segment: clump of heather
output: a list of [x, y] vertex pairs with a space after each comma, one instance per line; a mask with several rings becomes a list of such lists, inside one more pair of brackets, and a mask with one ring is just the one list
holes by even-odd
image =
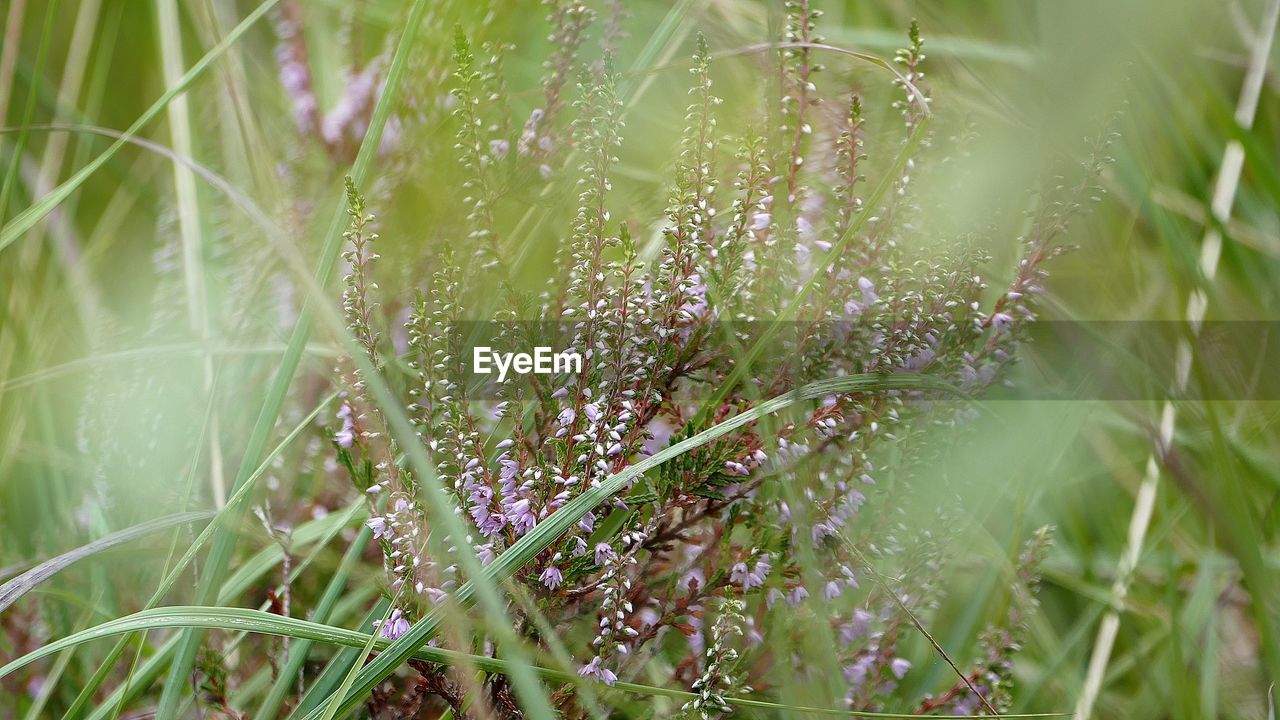
[[[574, 657], [583, 682], [603, 684], [664, 673], [694, 694], [681, 712], [704, 719], [728, 714], [734, 698], [770, 692], [771, 678], [796, 670], [784, 651], [797, 626], [779, 620], [787, 612], [829, 629], [849, 709], [871, 711], [902, 702], [898, 685], [913, 668], [900, 648], [944, 597], [938, 570], [947, 562], [952, 510], [939, 506], [926, 525], [905, 523], [896, 514], [928, 460], [922, 434], [964, 423], [963, 405], [927, 388], [943, 383], [971, 396], [1004, 379], [1068, 223], [1091, 192], [1106, 147], [1096, 147], [1088, 163], [1037, 196], [1011, 286], [993, 291], [978, 242], [924, 252], [908, 240], [929, 229], [929, 208], [913, 192], [921, 176], [962, 149], [934, 134], [921, 33], [912, 25], [888, 113], [868, 112], [883, 97], [822, 80], [817, 11], [799, 0], [787, 3], [785, 29], [772, 63], [778, 86], [742, 137], [724, 137], [708, 40], [696, 37], [688, 103], [664, 212], [658, 217], [616, 217], [612, 183], [626, 139], [621, 79], [610, 56], [621, 11], [615, 7], [601, 62], [580, 61], [595, 13], [576, 3], [548, 2], [554, 47], [536, 106], [526, 119], [510, 118], [500, 76], [501, 46], [477, 46], [458, 30], [451, 101], [465, 230], [454, 251], [402, 263], [431, 266], [397, 323], [379, 309], [373, 264], [378, 240], [359, 190], [350, 186], [351, 229], [343, 310], [366, 359], [400, 387], [420, 442], [468, 533], [444, 544], [464, 544], [486, 566], [576, 498], [650, 455], [812, 382], [850, 376], [933, 379], [913, 390], [836, 390], [781, 417], [761, 417], [661, 464], [589, 511], [515, 576]], [[340, 459], [371, 503], [369, 526], [382, 550], [393, 614], [378, 626], [383, 637], [397, 638], [466, 582], [461, 562], [434, 552], [424, 492], [398, 461], [401, 455], [360, 371], [345, 364], [339, 369], [346, 387], [334, 440]], [[1048, 536], [1038, 533], [1018, 562], [1011, 608], [985, 635], [985, 653], [937, 697], [907, 698], [922, 712], [972, 713], [1004, 707], [1011, 679], [1010, 666]], [[565, 218], [552, 279], [540, 290], [519, 287], [510, 270], [522, 238], [498, 211], [514, 185], [544, 182], [572, 185], [577, 212]], [[511, 352], [545, 344], [581, 354], [581, 371], [480, 377], [471, 372], [468, 328], [496, 328], [483, 344]], [[503, 717], [519, 715], [501, 681], [476, 701]], [[466, 678], [440, 679], [451, 671], [417, 663], [422, 688], [453, 688]], [[575, 683], [553, 695], [567, 717], [584, 714]], [[524, 608], [507, 608], [530, 642], [543, 643]], [[494, 645], [481, 635], [467, 651], [491, 654]], [[892, 122], [868, 140], [872, 115]], [[438, 690], [439, 700], [452, 707], [457, 694]], [[406, 338], [399, 353], [386, 336]]]

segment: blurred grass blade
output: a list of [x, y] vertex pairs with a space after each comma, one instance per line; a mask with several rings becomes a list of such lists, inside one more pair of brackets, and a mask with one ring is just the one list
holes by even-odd
[[[194, 174], [188, 166], [176, 162], [172, 168], [177, 211], [189, 328], [202, 345], [208, 345], [211, 339], [205, 273], [205, 238], [202, 229], [203, 216]], [[175, 85], [181, 82], [183, 44], [177, 0], [154, 0], [160, 39], [161, 63], [166, 84]], [[174, 151], [181, 156], [195, 158], [188, 98], [179, 94], [167, 106], [168, 129]], [[226, 500], [219, 412], [215, 402], [212, 406], [208, 442], [210, 483], [215, 505], [222, 508]], [[207, 350], [201, 359], [205, 392], [212, 396], [216, 372], [212, 355]]]
[[[238, 508], [240, 500], [254, 487], [255, 481], [265, 473], [277, 456], [308, 428], [319, 412], [337, 396], [331, 395], [324, 399], [279, 443], [250, 476], [237, 490], [224, 506], [214, 514], [213, 519], [189, 545], [180, 559], [166, 574], [146, 604], [146, 609], [158, 605], [197, 554], [209, 540], [220, 525]], [[85, 685], [72, 705], [72, 711], [84, 705], [104, 680], [108, 669], [123, 652], [127, 643], [127, 638], [112, 648], [96, 672]]]
[[214, 517], [215, 513], [205, 511], [180, 513], [159, 518], [116, 532], [43, 562], [0, 586], [0, 612], [4, 611], [22, 596], [67, 567], [83, 559], [117, 546], [171, 527], [199, 522]]
[[81, 186], [92, 175], [112, 158], [126, 143], [128, 138], [138, 134], [147, 124], [161, 113], [172, 100], [182, 93], [224, 52], [271, 9], [280, 0], [266, 0], [247, 16], [220, 42], [212, 48], [184, 74], [177, 85], [172, 86], [128, 128], [124, 136], [113, 143], [103, 152], [71, 177], [17, 216], [0, 230], [0, 252], [28, 231]]
[[[619, 96], [627, 106], [631, 105], [630, 101], [643, 92], [652, 80], [652, 72], [660, 54], [674, 36], [677, 30], [686, 26], [684, 21], [695, 0], [679, 0], [667, 13], [649, 38], [634, 62], [630, 72], [623, 78], [618, 87]], [[636, 75], [642, 75], [640, 81], [636, 80]]]
[[[937, 379], [911, 374], [890, 375], [860, 374], [813, 383], [776, 397], [667, 448], [611, 476], [597, 487], [590, 488], [550, 515], [489, 564], [482, 577], [469, 579], [455, 594], [453, 600], [464, 607], [473, 601], [479, 584], [498, 586], [531, 561], [590, 511], [607, 500], [646, 472], [673, 458], [713, 441], [743, 426], [802, 401], [816, 399], [839, 393], [930, 389], [955, 392], [953, 387]], [[361, 670], [354, 685], [355, 693], [345, 699], [341, 710], [348, 712], [357, 707], [368, 692], [405, 662], [440, 630], [442, 619], [440, 611], [432, 611]], [[319, 718], [316, 712], [308, 718]]]
[[9, 105], [12, 98], [14, 72], [24, 26], [26, 0], [12, 0], [9, 4], [5, 15], [4, 36], [5, 43], [0, 49], [0, 121], [7, 117]]
[[[284, 355], [267, 391], [264, 403], [247, 441], [232, 493], [244, 482], [265, 448], [283, 405], [310, 333], [313, 308], [317, 299], [307, 302], [292, 333]], [[407, 16], [405, 26], [388, 69], [383, 89], [379, 96], [350, 174], [358, 186], [364, 181], [380, 143], [408, 62], [408, 58], [421, 28], [423, 16], [430, 3], [425, 0], [415, 0]], [[158, 713], [162, 716], [176, 712], [178, 700], [194, 662], [201, 639], [199, 631], [187, 630], [161, 696]], [[196, 602], [209, 602], [219, 586], [233, 553], [236, 537], [234, 533], [223, 533], [216, 538], [197, 586]], [[346, 219], [346, 204], [345, 200], [335, 203], [335, 212], [325, 236], [314, 279], [321, 288], [325, 286], [333, 273], [342, 243]]]

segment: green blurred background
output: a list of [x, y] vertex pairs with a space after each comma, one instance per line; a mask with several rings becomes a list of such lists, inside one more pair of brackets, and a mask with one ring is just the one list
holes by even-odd
[[[159, 147], [127, 146], [46, 219], [0, 252], [0, 577], [116, 529], [188, 507], [211, 508], [218, 493], [209, 476], [232, 471], [307, 286], [297, 278], [311, 268], [350, 159], [298, 134], [278, 78], [271, 16], [240, 38], [188, 91], [190, 143], [184, 151], [163, 114], [140, 133]], [[1253, 130], [1243, 133], [1232, 118], [1252, 43], [1263, 30], [1263, 3], [1178, 0], [938, 0], [866, 2], [823, 2], [819, 31], [830, 44], [891, 58], [913, 17], [922, 25], [937, 132], [968, 136], [965, 154], [925, 174], [921, 195], [936, 210], [918, 238], [922, 246], [973, 236], [992, 253], [993, 287], [1009, 276], [1027, 191], [1109, 126], [1117, 132], [1103, 200], [1070, 233], [1077, 250], [1053, 263], [1047, 319], [1179, 320], [1199, 276], [1197, 258], [1223, 148], [1233, 138], [1247, 155], [1219, 270], [1208, 290], [1211, 319], [1276, 320], [1280, 273], [1280, 111], [1272, 53]], [[1277, 402], [1184, 403], [1095, 713], [1108, 718], [1267, 718], [1267, 689], [1280, 667], [1280, 598], [1270, 592], [1280, 565], [1280, 451]], [[931, 628], [944, 646], [965, 658], [999, 595], [1008, 559], [1031, 528], [1049, 522], [1059, 529], [1046, 569], [1041, 608], [1016, 668], [1019, 711], [1069, 711], [1077, 701], [1100, 620], [1107, 609], [1160, 409], [1155, 402], [994, 402], [935, 475], [966, 490], [956, 502], [973, 521], [946, 572], [953, 591]], [[89, 128], [127, 129], [167, 88], [159, 3], [130, 0], [4, 0], [0, 87], [0, 165], [6, 173], [0, 216], [6, 222], [107, 148], [112, 139]], [[465, 243], [458, 167], [445, 103], [454, 23], [481, 41], [511, 44], [503, 65], [514, 118], [523, 119], [539, 101], [548, 26], [537, 2], [439, 3], [414, 58], [393, 146], [375, 164], [370, 199], [383, 225], [381, 283], [388, 298], [420, 284], [426, 257]], [[673, 5], [632, 0], [617, 65], [632, 88], [612, 214], [652, 216], [663, 204], [683, 118], [693, 30], [704, 30], [714, 52], [766, 42], [779, 19], [778, 6], [746, 0], [696, 0], [646, 67], [639, 60]], [[1, 617], [0, 657], [11, 658], [35, 635], [47, 638], [135, 610], [156, 582], [168, 540], [158, 535], [67, 571]], [[364, 67], [394, 42], [405, 8], [390, 0], [303, 2], [309, 59], [321, 112], [341, 102], [348, 67]], [[324, 462], [319, 428], [305, 443], [287, 451], [267, 478], [276, 515], [296, 525], [344, 502]], [[515, 189], [504, 211], [540, 251], [519, 264], [528, 289], [540, 288], [553, 249], [568, 233], [572, 197], [568, 187], [549, 199]], [[894, 149], [877, 128], [896, 129], [886, 72], [834, 54], [817, 82], [824, 88], [863, 89], [871, 99], [869, 162], [888, 163]], [[182, 47], [178, 74], [215, 45], [256, 5], [232, 0], [182, 0], [173, 30]], [[756, 56], [736, 55], [715, 61], [716, 92], [727, 99], [721, 129], [730, 134], [752, 123], [764, 74]], [[282, 426], [297, 423], [325, 389], [335, 355], [332, 328], [322, 327], [311, 343]], [[184, 225], [169, 148], [199, 168], [192, 223]], [[946, 683], [945, 666], [907, 677], [922, 692]], [[244, 545], [252, 550], [272, 542], [260, 528], [246, 527]], [[66, 672], [92, 673], [92, 651], [83, 651]], [[200, 253], [183, 256], [182, 232], [195, 233]], [[0, 694], [26, 692], [8, 677]], [[75, 132], [49, 131], [48, 123], [74, 124]]]

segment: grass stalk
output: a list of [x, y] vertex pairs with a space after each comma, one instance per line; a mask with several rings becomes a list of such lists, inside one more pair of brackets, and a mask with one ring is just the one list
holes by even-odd
[[[177, 203], [179, 233], [181, 241], [189, 323], [200, 344], [207, 347], [211, 343], [206, 287], [201, 207], [193, 172], [183, 163], [173, 163], [172, 168]], [[183, 64], [183, 47], [179, 13], [176, 0], [155, 0], [159, 32], [163, 76], [167, 86], [177, 85], [181, 80]], [[172, 147], [178, 155], [195, 159], [196, 155], [192, 140], [189, 97], [184, 94], [174, 98], [166, 108]], [[218, 409], [215, 401], [209, 435], [210, 485], [216, 506], [220, 507], [227, 501], [220, 439]], [[206, 352], [200, 361], [205, 393], [213, 392], [214, 365], [212, 356]]]
[[[1075, 711], [1078, 720], [1089, 720], [1101, 690], [1120, 624], [1120, 617], [1153, 515], [1161, 471], [1160, 466], [1172, 448], [1177, 419], [1177, 406], [1171, 398], [1162, 404], [1154, 447], [1148, 456], [1129, 524], [1128, 537], [1111, 590], [1111, 606], [1101, 621]], [[1188, 299], [1185, 313], [1191, 335], [1197, 337], [1207, 312], [1209, 287], [1215, 279], [1223, 243], [1222, 226], [1229, 222], [1244, 164], [1244, 146], [1234, 138], [1226, 144], [1213, 188], [1211, 203], [1212, 222], [1207, 226], [1201, 245], [1197, 282]], [[1248, 132], [1252, 127], [1280, 13], [1280, 0], [1268, 0], [1260, 31], [1250, 49], [1250, 61], [1237, 102], [1234, 120], [1241, 131]], [[1184, 337], [1177, 342], [1174, 395], [1180, 395], [1187, 389], [1192, 360], [1192, 343]]]

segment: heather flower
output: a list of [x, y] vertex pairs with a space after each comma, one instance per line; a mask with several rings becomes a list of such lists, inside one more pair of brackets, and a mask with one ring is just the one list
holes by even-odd
[[616, 554], [608, 543], [600, 542], [595, 546], [594, 555], [594, 559], [597, 565], [603, 565], [608, 561], [616, 557]]
[[869, 636], [873, 616], [863, 608], [854, 609], [853, 615], [849, 622], [840, 625], [840, 639], [843, 644], [850, 645]]
[[[696, 587], [705, 587], [706, 583], [706, 579], [701, 568], [696, 567], [692, 567], [685, 572], [681, 577], [677, 585], [681, 589], [689, 590]], [[745, 563], [738, 563], [742, 566], [742, 570], [745, 571]]]
[[740, 584], [744, 593], [755, 587], [763, 586], [771, 568], [768, 557], [764, 556], [755, 561], [753, 566], [749, 569], [746, 562], [737, 562], [730, 570], [730, 581], [736, 584]]
[[540, 574], [539, 579], [548, 589], [553, 591], [561, 585], [563, 581], [563, 576], [560, 570], [554, 566], [549, 566]]
[[824, 597], [828, 600], [832, 600], [840, 596], [844, 590], [844, 587], [839, 582], [832, 580], [827, 582], [824, 588]]
[[531, 501], [527, 498], [519, 498], [506, 511], [506, 518], [517, 534], [524, 534], [536, 526], [538, 520], [531, 508]]
[[585, 677], [594, 677], [611, 686], [617, 681], [617, 675], [612, 671], [607, 668], [602, 666], [602, 657], [596, 656], [590, 662], [583, 666], [578, 670], [578, 674]]
[[377, 516], [370, 519], [366, 524], [371, 529], [373, 538], [379, 540], [385, 539], [389, 541], [394, 539], [395, 535], [388, 523], [387, 519], [381, 516]]
[[395, 608], [385, 621], [380, 619], [374, 621], [374, 626], [379, 629], [379, 636], [389, 640], [396, 640], [410, 630], [410, 624], [402, 612], [399, 608]]
[[342, 426], [334, 436], [334, 440], [339, 446], [350, 449], [355, 441], [355, 429], [351, 406], [344, 402], [340, 408], [336, 416], [342, 420]]
[[866, 684], [868, 677], [872, 674], [876, 659], [875, 655], [870, 653], [862, 653], [854, 660], [844, 666], [843, 673], [846, 681], [855, 692], [861, 690]]

